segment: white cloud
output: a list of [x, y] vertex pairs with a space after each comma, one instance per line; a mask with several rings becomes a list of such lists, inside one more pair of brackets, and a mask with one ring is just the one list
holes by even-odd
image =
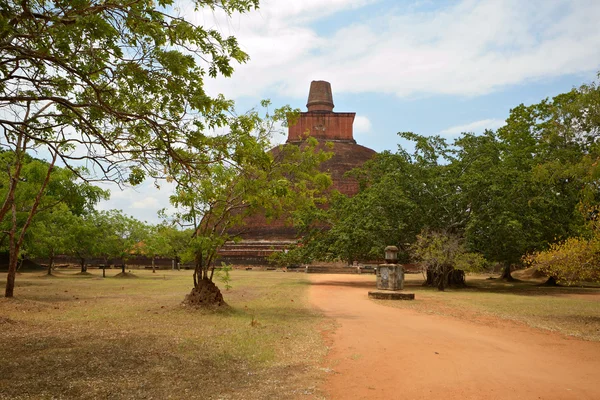
[[[373, 2], [357, 0], [310, 0], [298, 2], [264, 1], [260, 11], [236, 17], [228, 21], [213, 14], [212, 18], [218, 20], [217, 26], [227, 34], [234, 34], [252, 59], [249, 63], [238, 67], [232, 78], [206, 82], [210, 91], [224, 93], [230, 97], [244, 96], [263, 97], [269, 92], [301, 98], [306, 95], [309, 82], [314, 79], [331, 80], [334, 91], [350, 93], [379, 92], [405, 96], [420, 94], [481, 95], [504, 87], [532, 80], [593, 71], [600, 68], [600, 30], [596, 28], [600, 13], [600, 1], [534, 0], [524, 2], [520, 0], [484, 1], [465, 0], [433, 11], [419, 11], [417, 7], [393, 8], [360, 22], [350, 23], [325, 36], [320, 36], [311, 23], [340, 11], [358, 8]], [[206, 13], [192, 14], [195, 22], [209, 25]]]
[[494, 119], [485, 119], [461, 125], [455, 126], [445, 129], [440, 132], [440, 135], [447, 136], [457, 136], [462, 133], [480, 133], [487, 129], [495, 130], [506, 124], [504, 120]]
[[155, 210], [159, 208], [159, 204], [156, 198], [152, 197], [146, 197], [142, 199], [135, 201], [131, 204], [130, 208], [139, 209], [148, 209]]
[[[228, 19], [218, 12], [194, 12], [191, 0], [180, 0], [180, 14], [202, 26], [219, 29], [223, 34], [237, 36], [240, 46], [252, 57], [249, 63], [237, 66], [232, 78], [206, 79], [208, 93], [223, 93], [230, 98], [248, 96], [257, 99], [273, 96], [292, 96], [304, 102], [311, 79], [322, 79], [332, 82], [334, 94], [378, 92], [404, 96], [445, 94], [449, 95], [476, 96], [529, 81], [600, 70], [600, 30], [597, 22], [600, 18], [600, 0], [463, 0], [455, 2], [432, 2], [438, 9], [421, 11], [416, 0], [413, 4], [376, 10], [376, 14], [359, 20], [348, 18], [348, 24], [336, 19], [335, 29], [322, 34], [314, 28], [322, 18], [335, 18], [335, 13], [361, 8], [378, 0], [304, 0], [300, 1], [262, 0], [260, 10]], [[156, 202], [156, 208], [169, 207], [168, 197], [171, 191], [165, 187], [158, 191], [150, 183], [141, 188], [121, 191], [115, 187], [111, 200], [102, 204], [101, 208], [119, 208], [140, 219], [156, 220], [155, 212], [143, 207]], [[441, 134], [454, 137], [464, 131], [482, 132], [485, 128], [496, 129], [505, 121], [486, 119], [444, 129]], [[357, 116], [355, 122], [356, 134], [370, 132], [371, 124], [367, 117]], [[284, 141], [287, 137], [281, 134], [274, 141]]]
[[353, 129], [355, 133], [360, 134], [369, 133], [371, 130], [371, 122], [367, 117], [363, 116], [356, 116], [354, 122]]
[[97, 209], [102, 210], [118, 209], [142, 221], [147, 221], [153, 223], [157, 223], [160, 221], [157, 214], [158, 209], [166, 208], [168, 213], [175, 211], [170, 203], [169, 198], [173, 193], [174, 185], [163, 180], [156, 182], [160, 188], [156, 187], [154, 181], [148, 179], [138, 186], [132, 187], [125, 187], [121, 189], [115, 184], [106, 184], [102, 185], [103, 189], [110, 188], [111, 194], [110, 200], [102, 201], [98, 204]]

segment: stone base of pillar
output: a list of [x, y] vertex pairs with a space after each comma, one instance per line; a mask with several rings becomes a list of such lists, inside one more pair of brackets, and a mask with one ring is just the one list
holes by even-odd
[[380, 264], [377, 269], [377, 289], [382, 290], [402, 290], [404, 287], [404, 273], [402, 265], [396, 264]]

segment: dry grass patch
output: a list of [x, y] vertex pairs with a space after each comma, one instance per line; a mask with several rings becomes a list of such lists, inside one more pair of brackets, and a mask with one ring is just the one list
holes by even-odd
[[[180, 306], [191, 287], [191, 272], [185, 271], [134, 271], [138, 279], [101, 278], [101, 271], [92, 270], [90, 278], [65, 270], [53, 279], [43, 279], [40, 273], [21, 274], [17, 279], [16, 299], [0, 299], [0, 333], [3, 338], [0, 347], [0, 399], [119, 398], [154, 398], [241, 399], [294, 398], [313, 391], [321, 374], [315, 366], [326, 351], [317, 327], [323, 319], [309, 308], [304, 275], [275, 272], [235, 271], [231, 273], [233, 288], [223, 293], [231, 308], [221, 311], [201, 311]], [[107, 275], [116, 275], [115, 270], [108, 270]]]
[[405, 290], [416, 294], [415, 301], [377, 301], [381, 304], [396, 307], [413, 309], [419, 312], [451, 316], [473, 320], [479, 319], [487, 324], [492, 323], [491, 316], [526, 324], [533, 327], [554, 331], [566, 335], [594, 341], [600, 341], [600, 288], [586, 287], [552, 287], [538, 286], [543, 280], [521, 281], [510, 283], [499, 280], [486, 280], [487, 276], [467, 276], [468, 287], [463, 289], [449, 289], [445, 292], [440, 292], [433, 288], [421, 287], [422, 279], [421, 275], [407, 275]]

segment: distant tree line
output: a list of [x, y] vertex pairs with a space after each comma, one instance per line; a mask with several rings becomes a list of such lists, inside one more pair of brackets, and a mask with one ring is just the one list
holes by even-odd
[[[25, 258], [48, 260], [48, 274], [52, 274], [56, 257], [65, 255], [78, 259], [82, 273], [86, 273], [89, 259], [103, 259], [103, 265], [108, 266], [114, 260], [119, 260], [124, 272], [126, 259], [139, 255], [147, 256], [154, 266], [155, 257], [167, 257], [179, 261], [192, 236], [191, 232], [166, 223], [155, 225], [144, 223], [115, 210], [97, 212], [94, 207], [100, 199], [108, 199], [109, 193], [80, 180], [68, 169], [50, 165], [47, 161], [36, 159], [28, 155], [24, 158], [20, 174], [21, 180], [14, 194], [15, 198], [10, 217], [0, 221], [0, 251], [9, 252], [9, 263], [17, 263]], [[0, 164], [5, 171], [13, 160], [14, 152], [0, 151]], [[0, 175], [0, 194], [7, 191], [8, 175]], [[36, 193], [43, 181], [47, 181], [45, 190], [39, 200], [35, 211]]]

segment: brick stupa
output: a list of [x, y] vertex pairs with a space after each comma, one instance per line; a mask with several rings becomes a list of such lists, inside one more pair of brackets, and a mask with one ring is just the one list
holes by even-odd
[[[308, 111], [301, 113], [297, 123], [289, 127], [288, 132], [287, 144], [300, 145], [306, 137], [307, 133], [321, 142], [329, 142], [333, 145], [326, 150], [334, 153], [332, 157], [321, 165], [321, 170], [329, 172], [333, 183], [333, 188], [346, 195], [353, 196], [359, 191], [358, 182], [352, 178], [343, 176], [346, 172], [363, 164], [374, 156], [375, 151], [357, 144], [353, 136], [353, 124], [356, 114], [352, 112], [333, 112], [334, 105], [330, 82], [324, 81], [311, 81], [307, 105]], [[221, 260], [236, 266], [251, 265], [267, 265], [266, 258], [275, 251], [281, 251], [288, 246], [297, 242], [299, 238], [293, 227], [288, 225], [284, 219], [272, 221], [267, 221], [264, 216], [256, 216], [247, 220], [241, 242], [227, 245], [219, 252]]]

